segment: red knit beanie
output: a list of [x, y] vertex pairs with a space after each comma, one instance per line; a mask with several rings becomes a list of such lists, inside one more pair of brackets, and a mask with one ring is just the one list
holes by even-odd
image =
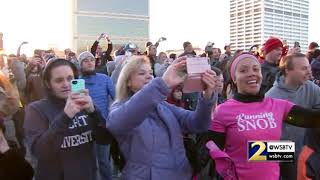
[[272, 51], [272, 50], [277, 48], [279, 47], [283, 48], [283, 43], [277, 38], [270, 38], [265, 42], [264, 47], [264, 49], [265, 55]]

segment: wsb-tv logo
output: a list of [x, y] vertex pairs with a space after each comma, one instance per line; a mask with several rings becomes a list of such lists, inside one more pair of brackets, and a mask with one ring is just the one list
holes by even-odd
[[248, 141], [248, 161], [286, 161], [286, 162], [290, 161], [294, 161], [295, 145], [295, 143], [290, 141]]

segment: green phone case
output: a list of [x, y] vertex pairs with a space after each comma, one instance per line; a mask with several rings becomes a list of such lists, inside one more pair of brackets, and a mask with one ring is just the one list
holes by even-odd
[[80, 92], [80, 91], [85, 89], [85, 80], [83, 79], [75, 79], [71, 81], [71, 91], [74, 92]]

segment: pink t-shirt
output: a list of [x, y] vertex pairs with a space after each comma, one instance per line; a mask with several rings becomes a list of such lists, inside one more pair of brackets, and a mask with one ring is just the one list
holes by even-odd
[[250, 140], [279, 140], [281, 135], [282, 122], [286, 117], [294, 104], [286, 100], [274, 99], [266, 96], [262, 102], [244, 103], [231, 99], [222, 104], [215, 109], [211, 123], [210, 130], [224, 133], [226, 134], [225, 151], [231, 158], [234, 161], [239, 179], [248, 180], [279, 180], [279, 166], [277, 162], [247, 162], [247, 142]]

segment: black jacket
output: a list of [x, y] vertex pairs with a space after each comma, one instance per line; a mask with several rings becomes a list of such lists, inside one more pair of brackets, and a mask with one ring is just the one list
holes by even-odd
[[270, 63], [266, 61], [261, 65], [262, 76], [263, 78], [260, 90], [261, 93], [264, 94], [270, 89], [271, 89], [273, 85], [277, 75], [278, 74], [280, 70], [278, 66]]
[[31, 166], [30, 165], [18, 151], [14, 149], [9, 150], [3, 154], [0, 153], [0, 179], [3, 180], [32, 180], [33, 176], [33, 170]]
[[[106, 66], [107, 62], [112, 61], [113, 61], [112, 56], [111, 58], [111, 53], [113, 49], [113, 46], [111, 42], [109, 42], [108, 45], [108, 47], [106, 51], [102, 52], [102, 56], [101, 59], [96, 58], [97, 61], [96, 62], [99, 60], [101, 60], [101, 65], [99, 66], [96, 65], [96, 72], [108, 75], [107, 68]], [[95, 41], [91, 48], [91, 52], [95, 57], [96, 55], [96, 51], [99, 44], [99, 41]]]

